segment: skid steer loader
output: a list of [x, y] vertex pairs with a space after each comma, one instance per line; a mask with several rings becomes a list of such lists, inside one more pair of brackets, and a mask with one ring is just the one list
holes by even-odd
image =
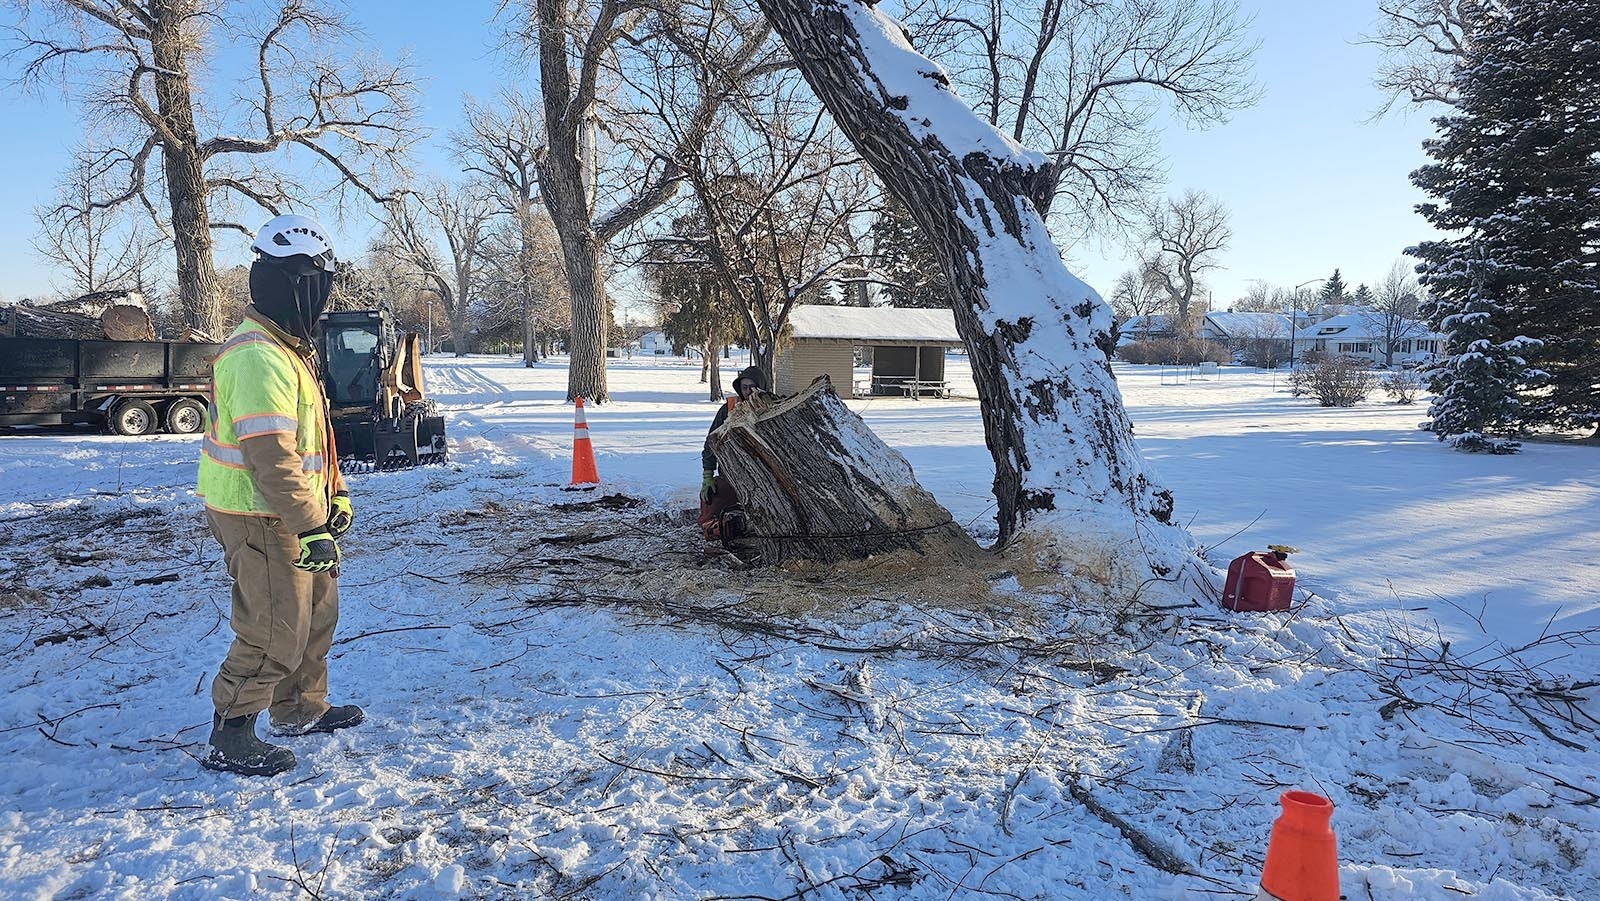
[[423, 389], [418, 335], [411, 333], [397, 333], [390, 310], [380, 309], [330, 311], [323, 316], [318, 351], [341, 470], [348, 474], [444, 463], [448, 458], [444, 421]]

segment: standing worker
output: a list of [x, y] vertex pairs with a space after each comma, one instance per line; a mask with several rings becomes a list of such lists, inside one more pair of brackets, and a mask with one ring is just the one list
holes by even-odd
[[337, 467], [325, 397], [314, 355], [314, 336], [332, 288], [335, 260], [324, 229], [308, 216], [279, 215], [261, 227], [251, 247], [258, 253], [249, 274], [251, 305], [213, 362], [213, 397], [200, 460], [197, 493], [203, 497], [210, 530], [222, 546], [232, 585], [231, 626], [235, 637], [212, 685], [214, 720], [204, 767], [245, 775], [272, 776], [295, 767], [293, 751], [261, 741], [254, 730], [260, 711], [268, 710], [274, 735], [324, 733], [362, 723], [364, 712], [355, 705], [330, 706], [327, 701], [327, 657], [338, 618], [337, 568], [340, 558], [337, 540], [351, 528], [353, 511]]

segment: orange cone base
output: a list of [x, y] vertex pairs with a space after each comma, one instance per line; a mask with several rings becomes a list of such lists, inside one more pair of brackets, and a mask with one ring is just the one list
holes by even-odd
[[1334, 805], [1325, 798], [1308, 792], [1288, 791], [1281, 794], [1280, 801], [1283, 808], [1271, 831], [1258, 901], [1339, 901], [1340, 896], [1335, 833], [1329, 828]]
[[595, 488], [600, 481], [598, 475], [586, 421], [583, 398], [580, 396], [575, 399], [575, 428], [572, 466], [570, 483], [566, 490], [583, 490]]

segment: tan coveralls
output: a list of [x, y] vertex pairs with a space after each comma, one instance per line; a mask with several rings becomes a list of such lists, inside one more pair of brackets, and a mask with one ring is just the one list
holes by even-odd
[[327, 659], [338, 618], [338, 589], [334, 572], [312, 573], [291, 565], [299, 556], [298, 534], [326, 525], [331, 495], [344, 489], [327, 419], [327, 404], [310, 347], [251, 310], [248, 314], [309, 369], [318, 388], [315, 398], [301, 397], [301, 404], [315, 403], [325, 436], [323, 443], [329, 470], [324, 493], [315, 490], [303, 472], [294, 434], [273, 434], [241, 439], [240, 448], [258, 490], [276, 516], [231, 514], [208, 508], [207, 517], [213, 535], [223, 547], [226, 566], [233, 583], [230, 621], [235, 637], [212, 685], [212, 697], [217, 714], [226, 718], [253, 714], [266, 709], [275, 724], [306, 724], [327, 711]]

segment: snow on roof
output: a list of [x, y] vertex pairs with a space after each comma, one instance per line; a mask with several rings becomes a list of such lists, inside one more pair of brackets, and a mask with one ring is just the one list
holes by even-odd
[[[1385, 331], [1384, 314], [1376, 310], [1358, 308], [1353, 311], [1303, 325], [1296, 332], [1297, 340], [1337, 337], [1344, 340], [1367, 340], [1384, 337]], [[1424, 322], [1406, 319], [1399, 322], [1392, 329], [1395, 335], [1411, 338], [1440, 339], [1443, 335], [1433, 332]]]
[[1215, 329], [1230, 337], [1236, 338], [1257, 337], [1279, 337], [1287, 339], [1289, 322], [1287, 315], [1273, 312], [1211, 312], [1206, 315], [1207, 322]]
[[789, 319], [793, 339], [873, 341], [896, 341], [953, 344], [959, 345], [963, 342], [956, 328], [953, 313], [947, 309], [929, 309], [816, 305], [799, 305], [791, 309]]

